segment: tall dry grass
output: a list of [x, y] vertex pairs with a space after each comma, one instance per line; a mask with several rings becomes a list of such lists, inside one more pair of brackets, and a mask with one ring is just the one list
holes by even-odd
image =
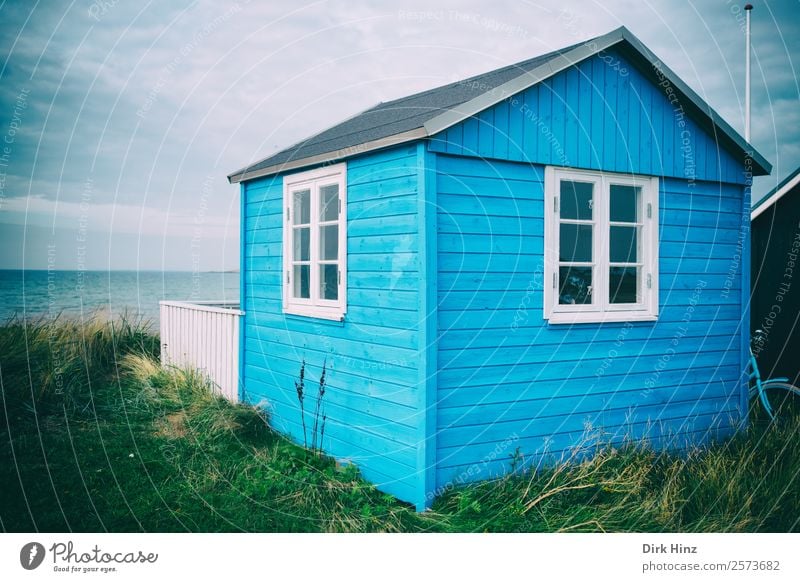
[[[754, 422], [748, 430], [723, 443], [681, 454], [654, 451], [637, 442], [618, 447], [602, 446], [534, 472], [517, 473], [498, 480], [460, 487], [436, 500], [433, 510], [421, 515], [363, 480], [354, 466], [341, 466], [328, 457], [313, 455], [272, 431], [262, 410], [229, 402], [214, 394], [208, 380], [196, 372], [162, 368], [157, 357], [159, 344], [148, 323], [123, 319], [112, 322], [98, 318], [83, 322], [67, 320], [14, 321], [0, 328], [0, 382], [3, 425], [0, 429], [0, 524], [9, 531], [484, 531], [656, 531], [707, 532], [798, 531], [800, 516], [800, 418], [770, 425]], [[509, 469], [519, 460], [509, 457]], [[290, 398], [294, 386], [285, 386]]]

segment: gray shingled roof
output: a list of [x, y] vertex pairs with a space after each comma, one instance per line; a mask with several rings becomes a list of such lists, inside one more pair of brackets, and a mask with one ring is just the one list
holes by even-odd
[[[311, 137], [264, 159], [228, 175], [229, 182], [238, 182], [283, 171], [340, 159], [347, 156], [431, 135], [490, 106], [504, 98], [538, 82], [602, 50], [626, 40], [642, 57], [653, 63], [659, 60], [626, 28], [622, 27], [605, 35], [588, 40], [527, 60], [460, 81], [377, 105]], [[659, 62], [660, 69], [676, 88], [686, 95], [711, 122], [742, 152], [752, 150], [756, 169], [769, 174], [771, 165], [759, 154], [708, 105], [670, 70]]]
[[423, 127], [425, 122], [440, 114], [498, 87], [511, 80], [531, 71], [550, 60], [588, 41], [584, 41], [537, 57], [456, 82], [377, 105], [359, 114], [233, 174], [229, 178], [242, 173], [251, 173], [272, 166], [357, 146], [361, 144]]

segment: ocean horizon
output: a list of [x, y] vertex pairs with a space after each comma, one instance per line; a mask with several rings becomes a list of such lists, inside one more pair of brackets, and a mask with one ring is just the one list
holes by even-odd
[[88, 318], [94, 316], [113, 318], [122, 315], [151, 321], [154, 326], [159, 326], [159, 301], [166, 300], [191, 301], [214, 300], [236, 302], [239, 298], [239, 271], [199, 271], [114, 270], [0, 269], [0, 320], [4, 323], [14, 318], [35, 319], [46, 317]]

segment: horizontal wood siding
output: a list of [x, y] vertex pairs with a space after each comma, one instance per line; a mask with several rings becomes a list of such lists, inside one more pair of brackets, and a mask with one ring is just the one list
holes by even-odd
[[679, 101], [670, 102], [667, 81], [657, 84], [636, 68], [618, 51], [612, 50], [586, 60], [476, 115], [432, 137], [430, 148], [436, 152], [591, 169], [743, 184], [745, 179], [742, 166], [727, 150], [719, 146], [716, 138], [702, 129], [682, 108], [689, 104]]
[[367, 479], [404, 500], [417, 501], [422, 477], [416, 470], [419, 437], [418, 350], [419, 299], [417, 198], [418, 194], [418, 153], [415, 145], [407, 145], [347, 161], [348, 247], [347, 314], [343, 323], [283, 314], [281, 301], [282, 241], [282, 175], [248, 182], [244, 191], [244, 340], [244, 391], [247, 402], [266, 406], [270, 413], [272, 425], [302, 444], [303, 438], [295, 385], [303, 359], [306, 363], [306, 423], [310, 437], [317, 384], [323, 363], [327, 362], [327, 390], [323, 400], [327, 417], [323, 448], [338, 459], [355, 463]]
[[660, 314], [657, 322], [564, 325], [548, 325], [543, 319], [543, 166], [438, 154], [438, 301], [437, 486], [493, 476], [511, 468], [511, 457], [518, 448], [527, 466], [570, 455], [571, 448], [587, 439], [647, 439], [657, 446], [683, 447], [729, 434], [740, 420], [741, 368], [741, 280], [736, 257], [741, 240], [741, 186], [699, 181], [690, 188], [685, 180], [667, 178], [660, 181]]

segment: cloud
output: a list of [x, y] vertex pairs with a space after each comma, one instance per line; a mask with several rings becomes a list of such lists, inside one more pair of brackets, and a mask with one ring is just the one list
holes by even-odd
[[80, 202], [51, 200], [41, 196], [28, 196], [8, 199], [2, 207], [2, 221], [7, 224], [44, 226], [76, 230], [107, 231], [111, 233], [138, 234], [145, 236], [180, 237], [192, 238], [197, 236], [207, 239], [222, 239], [228, 237], [238, 229], [238, 214], [235, 210], [226, 216], [208, 215], [207, 206], [201, 202], [193, 213], [186, 210], [171, 210], [135, 205], [107, 203], [92, 203], [90, 193], [85, 201]]
[[[92, 228], [127, 234], [140, 227], [150, 235], [191, 236], [191, 220], [199, 211], [204, 186], [207, 217], [235, 217], [208, 225], [209, 232], [235, 232], [236, 187], [228, 185], [224, 175], [375, 104], [518, 61], [626, 25], [740, 131], [743, 126], [743, 38], [732, 2], [707, 3], [621, 0], [610, 2], [567, 0], [545, 3], [471, 0], [436, 3], [414, 0], [385, 4], [366, 0], [289, 2], [199, 1], [153, 4], [109, 2], [98, 12], [89, 0], [64, 4], [4, 3], [0, 9], [0, 54], [7, 55], [0, 65], [0, 132], [8, 126], [16, 97], [25, 88], [31, 95], [11, 156], [0, 222], [20, 224], [19, 203], [38, 208], [33, 220], [73, 226], [87, 180], [93, 184]], [[754, 141], [781, 174], [756, 184], [757, 192], [800, 165], [797, 66], [800, 25], [789, 3], [762, 3], [754, 10]], [[226, 260], [236, 262], [235, 250]]]

